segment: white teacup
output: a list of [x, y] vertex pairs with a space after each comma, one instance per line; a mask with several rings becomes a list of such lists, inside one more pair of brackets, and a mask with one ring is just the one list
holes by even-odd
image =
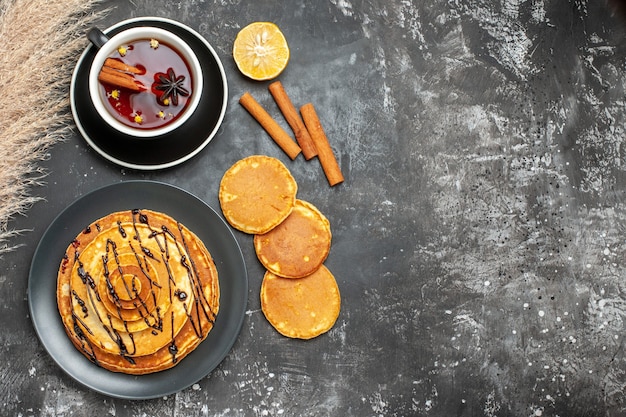
[[[89, 74], [89, 92], [92, 103], [100, 116], [109, 126], [122, 133], [131, 137], [150, 138], [160, 136], [173, 131], [185, 123], [195, 111], [199, 103], [202, 94], [203, 84], [202, 68], [196, 55], [189, 45], [179, 37], [168, 31], [157, 27], [142, 26], [127, 29], [109, 38], [98, 29], [92, 29], [88, 34], [89, 39], [95, 47], [99, 48], [92, 62]], [[112, 56], [120, 46], [131, 44], [137, 41], [155, 39], [159, 42], [167, 45], [178, 53], [187, 64], [191, 77], [191, 87], [186, 107], [183, 112], [170, 122], [160, 127], [150, 128], [133, 127], [118, 120], [105, 103], [106, 98], [103, 93], [104, 89], [98, 77], [106, 59]], [[152, 69], [146, 68], [148, 72], [165, 71], [168, 63], [164, 63], [163, 68]], [[146, 85], [148, 92], [151, 85]]]

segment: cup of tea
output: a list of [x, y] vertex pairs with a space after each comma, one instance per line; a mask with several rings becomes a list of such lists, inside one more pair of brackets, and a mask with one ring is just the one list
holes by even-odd
[[202, 68], [196, 55], [190, 46], [183, 40], [171, 32], [157, 27], [142, 26], [129, 28], [109, 37], [97, 28], [91, 29], [87, 35], [92, 44], [98, 49], [90, 67], [89, 78], [89, 95], [93, 105], [104, 122], [116, 130], [128, 136], [142, 138], [152, 138], [170, 133], [186, 122], [196, 109], [201, 97], [203, 86]]

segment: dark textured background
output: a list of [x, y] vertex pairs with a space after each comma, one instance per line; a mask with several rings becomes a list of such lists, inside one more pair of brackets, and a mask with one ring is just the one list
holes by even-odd
[[[626, 183], [625, 21], [602, 0], [446, 0], [406, 1], [399, 0], [259, 1], [131, 1], [104, 2], [102, 7], [117, 6], [103, 23], [104, 27], [130, 17], [153, 15], [176, 19], [198, 30], [214, 47], [224, 63], [230, 89], [228, 110], [220, 132], [203, 152], [181, 166], [159, 172], [139, 172], [121, 168], [101, 159], [77, 133], [50, 151], [47, 185], [33, 191], [47, 198], [12, 226], [32, 230], [15, 240], [24, 246], [0, 259], [0, 407], [6, 416], [383, 416], [626, 416], [624, 330], [626, 315], [626, 216], [624, 198]], [[334, 242], [326, 265], [335, 273], [342, 295], [342, 312], [332, 331], [311, 341], [289, 340], [274, 331], [260, 312], [259, 291], [263, 271], [255, 257], [251, 237], [237, 232], [249, 273], [249, 300], [243, 329], [230, 354], [214, 372], [191, 387], [166, 398], [138, 402], [110, 399], [85, 389], [60, 371], [39, 343], [31, 324], [26, 296], [29, 264], [38, 240], [55, 216], [76, 198], [103, 185], [131, 179], [153, 179], [181, 186], [218, 209], [217, 190], [222, 173], [236, 160], [258, 152], [283, 159], [299, 183], [299, 197], [314, 203], [330, 219]], [[266, 83], [251, 82], [238, 74], [231, 53], [233, 39], [243, 26], [262, 19], [279, 24], [291, 47], [291, 62], [280, 79], [296, 105], [313, 102], [341, 163], [346, 182], [330, 189], [316, 161], [288, 160], [237, 102], [242, 93], [248, 90], [280, 120]]]

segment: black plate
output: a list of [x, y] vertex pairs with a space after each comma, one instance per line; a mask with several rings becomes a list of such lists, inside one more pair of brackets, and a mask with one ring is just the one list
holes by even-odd
[[196, 53], [203, 70], [204, 87], [198, 107], [192, 116], [177, 131], [154, 138], [135, 138], [122, 134], [109, 126], [99, 116], [89, 97], [88, 86], [89, 69], [97, 51], [93, 45], [87, 47], [79, 59], [73, 73], [70, 88], [70, 97], [72, 113], [77, 127], [90, 146], [105, 158], [119, 165], [134, 169], [147, 170], [167, 168], [182, 163], [200, 152], [216, 134], [224, 118], [228, 96], [227, 82], [222, 64], [213, 48], [203, 37], [189, 27], [175, 21], [154, 17], [144, 17], [123, 21], [103, 31], [111, 36], [127, 28], [139, 26], [153, 26], [171, 31], [187, 42]]
[[[34, 254], [29, 275], [28, 298], [31, 317], [36, 331], [44, 347], [63, 370], [78, 382], [96, 391], [113, 397], [129, 399], [147, 399], [172, 394], [193, 384], [209, 374], [227, 355], [240, 333], [247, 305], [248, 285], [246, 268], [240, 248], [230, 228], [214, 210], [202, 201], [183, 190], [163, 183], [147, 181], [128, 181], [103, 187], [84, 196], [77, 200], [60, 213], [45, 232]], [[134, 208], [145, 208], [164, 212], [182, 223], [195, 233], [203, 241], [213, 257], [217, 268], [220, 284], [220, 308], [214, 328], [198, 347], [173, 368], [157, 373], [138, 376], [112, 372], [97, 366], [84, 357], [72, 344], [65, 332], [56, 304], [56, 279], [58, 268], [67, 246], [86, 225], [112, 212]]]

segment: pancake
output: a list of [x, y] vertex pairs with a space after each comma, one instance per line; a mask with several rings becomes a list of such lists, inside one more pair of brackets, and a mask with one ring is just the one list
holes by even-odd
[[137, 209], [112, 213], [95, 221], [82, 231], [68, 247], [59, 268], [57, 280], [57, 304], [67, 335], [78, 350], [92, 362], [111, 371], [132, 374], [146, 374], [171, 368], [196, 348], [212, 329], [219, 309], [219, 288], [218, 273], [212, 258], [202, 241], [186, 227], [166, 214], [148, 210]]
[[266, 318], [275, 329], [283, 335], [291, 338], [310, 339], [326, 332], [332, 328], [339, 315], [341, 300], [338, 286], [333, 274], [323, 265], [312, 274], [304, 278], [294, 279], [282, 278], [268, 271], [264, 275], [260, 294], [262, 310]]
[[290, 214], [295, 201], [297, 190], [296, 181], [282, 162], [275, 158], [262, 155], [254, 155], [238, 161], [226, 171], [220, 183], [219, 194], [219, 199], [222, 211], [226, 219], [234, 228], [249, 234], [260, 234], [268, 232], [279, 224]]
[[320, 267], [329, 254], [331, 243], [331, 233], [330, 224], [326, 217], [313, 205], [303, 200], [296, 200], [294, 207], [290, 215], [281, 223], [269, 232], [255, 235], [254, 240], [255, 251], [259, 260], [267, 270], [276, 275], [286, 278], [299, 278], [309, 275]]

